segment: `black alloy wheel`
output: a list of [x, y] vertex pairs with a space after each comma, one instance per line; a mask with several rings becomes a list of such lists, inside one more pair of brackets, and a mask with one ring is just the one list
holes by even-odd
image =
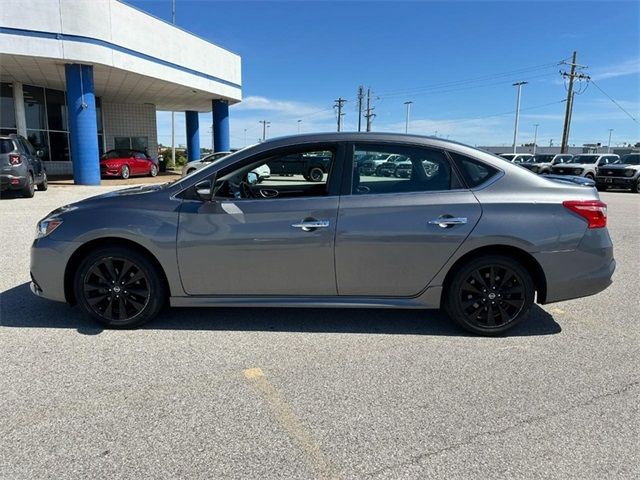
[[535, 289], [530, 275], [518, 262], [510, 258], [496, 255], [483, 257], [473, 261], [459, 270], [450, 282], [445, 303], [445, 308], [450, 317], [467, 330], [486, 335], [497, 335], [511, 328], [523, 318], [529, 310], [533, 302]]
[[37, 190], [40, 191], [46, 191], [48, 188], [48, 180], [46, 172], [43, 172], [43, 179], [41, 183], [37, 185]]
[[102, 323], [112, 327], [131, 327], [139, 325], [151, 319], [162, 309], [165, 299], [165, 289], [156, 267], [144, 256], [134, 251], [119, 247], [101, 249], [93, 252], [83, 260], [76, 274], [75, 283], [76, 298], [85, 311]]

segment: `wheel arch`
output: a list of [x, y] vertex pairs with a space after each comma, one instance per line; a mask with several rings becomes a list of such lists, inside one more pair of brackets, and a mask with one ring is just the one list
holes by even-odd
[[443, 282], [441, 304], [443, 304], [451, 281], [456, 272], [464, 265], [471, 260], [482, 255], [500, 255], [512, 258], [524, 266], [531, 275], [536, 291], [536, 302], [543, 305], [546, 301], [547, 293], [547, 281], [543, 269], [536, 259], [529, 253], [517, 247], [506, 245], [492, 245], [477, 248], [466, 253], [456, 260], [447, 273]]
[[143, 255], [157, 267], [161, 275], [161, 279], [164, 284], [166, 291], [169, 295], [171, 291], [165, 270], [157, 259], [148, 249], [136, 242], [131, 240], [119, 237], [104, 237], [92, 240], [84, 244], [74, 251], [66, 265], [64, 276], [64, 292], [66, 301], [71, 305], [76, 304], [75, 292], [73, 287], [74, 277], [83, 258], [95, 249], [106, 246], [111, 247], [115, 246], [129, 248], [134, 250], [138, 253]]

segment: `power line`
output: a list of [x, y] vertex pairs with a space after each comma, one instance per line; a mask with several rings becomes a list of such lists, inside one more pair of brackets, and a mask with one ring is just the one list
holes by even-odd
[[590, 82], [591, 83], [602, 93], [611, 101], [621, 110], [627, 115], [636, 123], [640, 124], [640, 122], [634, 117], [615, 100], [609, 95], [591, 79]]

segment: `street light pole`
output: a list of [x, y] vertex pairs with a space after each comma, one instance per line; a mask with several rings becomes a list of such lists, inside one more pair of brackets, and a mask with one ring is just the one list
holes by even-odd
[[297, 133], [300, 134], [301, 124], [302, 120], [298, 119], [300, 120], [297, 120]]
[[609, 137], [608, 142], [607, 153], [610, 153], [611, 151], [610, 147], [611, 145], [611, 140], [613, 129], [609, 129]]
[[406, 105], [406, 109], [405, 128], [405, 134], [409, 133], [408, 132], [410, 116], [410, 112], [412, 101], [407, 101], [403, 103]]
[[520, 107], [521, 97], [521, 87], [529, 82], [523, 81], [514, 83], [512, 86], [517, 86], [517, 96], [515, 122], [514, 130], [513, 149], [513, 154], [517, 153], [517, 140], [519, 120]]
[[[171, 156], [172, 162], [171, 160], [172, 167], [175, 167], [175, 159], [176, 155], [175, 146], [175, 113], [172, 109], [171, 116], [171, 121], [172, 127], [171, 134], [172, 152]], [[172, 0], [172, 22], [175, 26], [175, 8], [176, 10], [175, 0]]]
[[535, 129], [534, 133], [533, 150], [533, 155], [537, 154], [536, 153], [537, 143], [537, 133], [539, 125], [540, 124], [534, 124]]

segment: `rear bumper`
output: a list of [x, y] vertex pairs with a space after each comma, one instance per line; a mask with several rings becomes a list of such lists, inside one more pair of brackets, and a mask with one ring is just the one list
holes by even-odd
[[545, 273], [547, 288], [545, 304], [593, 295], [603, 291], [612, 283], [612, 276], [615, 270], [616, 264], [613, 254], [613, 247], [607, 229], [588, 229], [577, 248], [571, 251], [541, 252], [533, 254]]
[[0, 189], [4, 190], [13, 189], [22, 189], [26, 184], [26, 177], [22, 176], [18, 176], [7, 174], [0, 174]]

